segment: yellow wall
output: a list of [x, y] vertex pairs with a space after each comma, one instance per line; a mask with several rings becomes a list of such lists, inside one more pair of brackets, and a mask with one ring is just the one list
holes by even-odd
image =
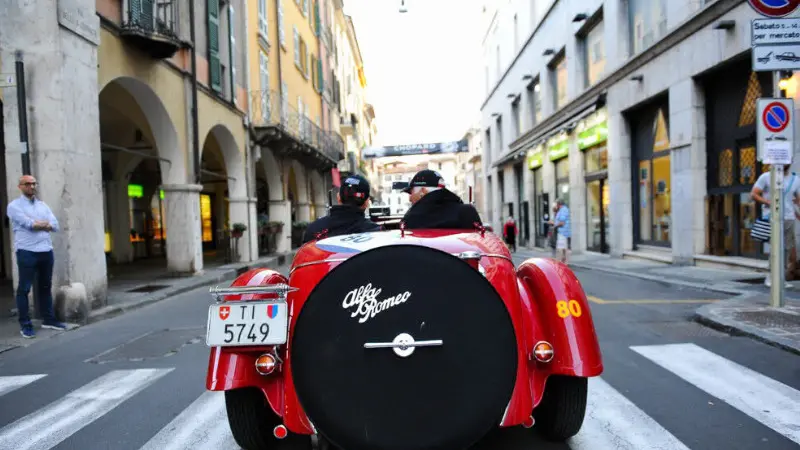
[[[319, 53], [319, 41], [313, 30], [314, 18], [314, 0], [308, 0], [308, 14], [304, 16], [302, 10], [303, 0], [283, 0], [284, 21], [284, 30], [286, 38], [286, 48], [281, 57], [282, 59], [283, 79], [288, 88], [288, 102], [296, 109], [298, 105], [298, 96], [302, 96], [306, 109], [306, 116], [316, 123], [317, 118], [321, 116], [321, 96], [315, 90], [312, 81], [313, 72], [310, 66], [312, 62], [311, 55], [318, 59]], [[295, 64], [294, 57], [295, 48], [293, 34], [293, 27], [296, 27], [301, 37], [306, 42], [308, 70], [308, 78], [302, 74]]]

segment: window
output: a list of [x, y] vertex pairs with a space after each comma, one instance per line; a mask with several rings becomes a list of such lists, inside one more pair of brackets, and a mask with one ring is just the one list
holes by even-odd
[[311, 68], [312, 76], [312, 84], [314, 88], [318, 93], [319, 91], [318, 75], [317, 66], [317, 61], [316, 57], [312, 54], [310, 57], [311, 61], [310, 68]]
[[309, 0], [301, 0], [303, 1], [302, 10], [304, 16], [307, 16], [309, 11]]
[[497, 142], [497, 146], [494, 153], [496, 155], [502, 154], [504, 145], [503, 141], [502, 116], [498, 116], [496, 120], [497, 136], [498, 137]]
[[261, 113], [263, 119], [268, 119], [270, 116], [269, 105], [270, 107], [269, 98], [270, 94], [269, 75], [269, 62], [267, 54], [263, 50], [259, 50], [259, 68], [261, 96]]
[[523, 129], [524, 131], [524, 126], [522, 122], [522, 118], [523, 116], [520, 111], [520, 103], [518, 97], [512, 104], [511, 106], [513, 122], [514, 132], [514, 137], [517, 137], [522, 134]]
[[567, 73], [566, 58], [564, 54], [562, 54], [557, 62], [553, 65], [551, 70], [553, 74], [554, 98], [555, 109], [557, 110], [567, 103]]
[[278, 6], [278, 32], [279, 42], [281, 46], [285, 46], [284, 25], [283, 11], [282, 2], [284, 0], [277, 0]]
[[540, 83], [538, 79], [528, 86], [528, 92], [529, 110], [531, 114], [532, 121], [531, 126], [534, 126], [540, 122], [542, 118]]
[[629, 37], [631, 44], [631, 55], [637, 54], [651, 46], [665, 35], [667, 30], [666, 7], [666, 0], [628, 0], [628, 5], [629, 23], [631, 34]]
[[516, 13], [513, 18], [513, 47], [514, 53], [516, 53], [519, 47], [520, 42], [519, 41], [519, 30], [518, 17]]
[[495, 57], [496, 61], [496, 78], [499, 82], [499, 79], [501, 75], [501, 62], [500, 51], [500, 47], [498, 44], [496, 47]]
[[587, 87], [594, 85], [604, 74], [605, 65], [604, 36], [604, 23], [601, 21], [587, 34], [584, 40], [585, 50], [585, 64]]
[[294, 52], [294, 61], [297, 67], [301, 67], [300, 38], [297, 27], [293, 25]]
[[267, 0], [258, 0], [258, 13], [259, 33], [263, 36], [265, 40], [268, 39], [268, 31], [267, 8]]

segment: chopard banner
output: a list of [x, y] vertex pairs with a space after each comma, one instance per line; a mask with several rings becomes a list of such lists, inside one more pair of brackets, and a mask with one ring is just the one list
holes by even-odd
[[416, 144], [392, 146], [376, 147], [367, 148], [362, 151], [362, 158], [373, 158], [430, 154], [442, 154], [468, 152], [469, 149], [467, 140], [456, 141], [440, 143]]

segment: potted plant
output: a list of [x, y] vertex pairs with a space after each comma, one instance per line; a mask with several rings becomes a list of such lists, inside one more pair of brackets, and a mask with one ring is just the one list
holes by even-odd
[[276, 234], [281, 232], [283, 228], [283, 222], [277, 221], [269, 221], [267, 225], [268, 229], [270, 233]]
[[234, 223], [232, 226], [231, 230], [231, 234], [233, 238], [238, 238], [242, 237], [244, 232], [247, 228], [245, 224], [241, 223]]

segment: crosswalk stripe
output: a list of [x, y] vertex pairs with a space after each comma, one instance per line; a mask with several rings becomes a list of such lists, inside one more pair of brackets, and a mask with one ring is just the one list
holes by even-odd
[[567, 442], [572, 450], [690, 450], [683, 443], [601, 378], [593, 377], [589, 381], [586, 418], [579, 433]]
[[110, 411], [123, 402], [174, 369], [159, 369], [115, 370], [100, 377], [45, 407], [22, 418], [0, 430], [0, 450], [45, 450], [54, 447], [84, 427]]
[[786, 385], [693, 344], [671, 344], [667, 345], [635, 346], [630, 348], [698, 388], [723, 401], [796, 443], [800, 444], [800, 429], [797, 425], [797, 420], [800, 415], [800, 392]]
[[45, 374], [37, 374], [35, 375], [9, 376], [0, 377], [0, 397], [10, 392], [25, 386], [46, 376]]
[[227, 417], [223, 392], [213, 391], [206, 391], [180, 414], [144, 445], [140, 450], [200, 450], [204, 449], [213, 450], [236, 450], [240, 448], [236, 443], [231, 433]]

